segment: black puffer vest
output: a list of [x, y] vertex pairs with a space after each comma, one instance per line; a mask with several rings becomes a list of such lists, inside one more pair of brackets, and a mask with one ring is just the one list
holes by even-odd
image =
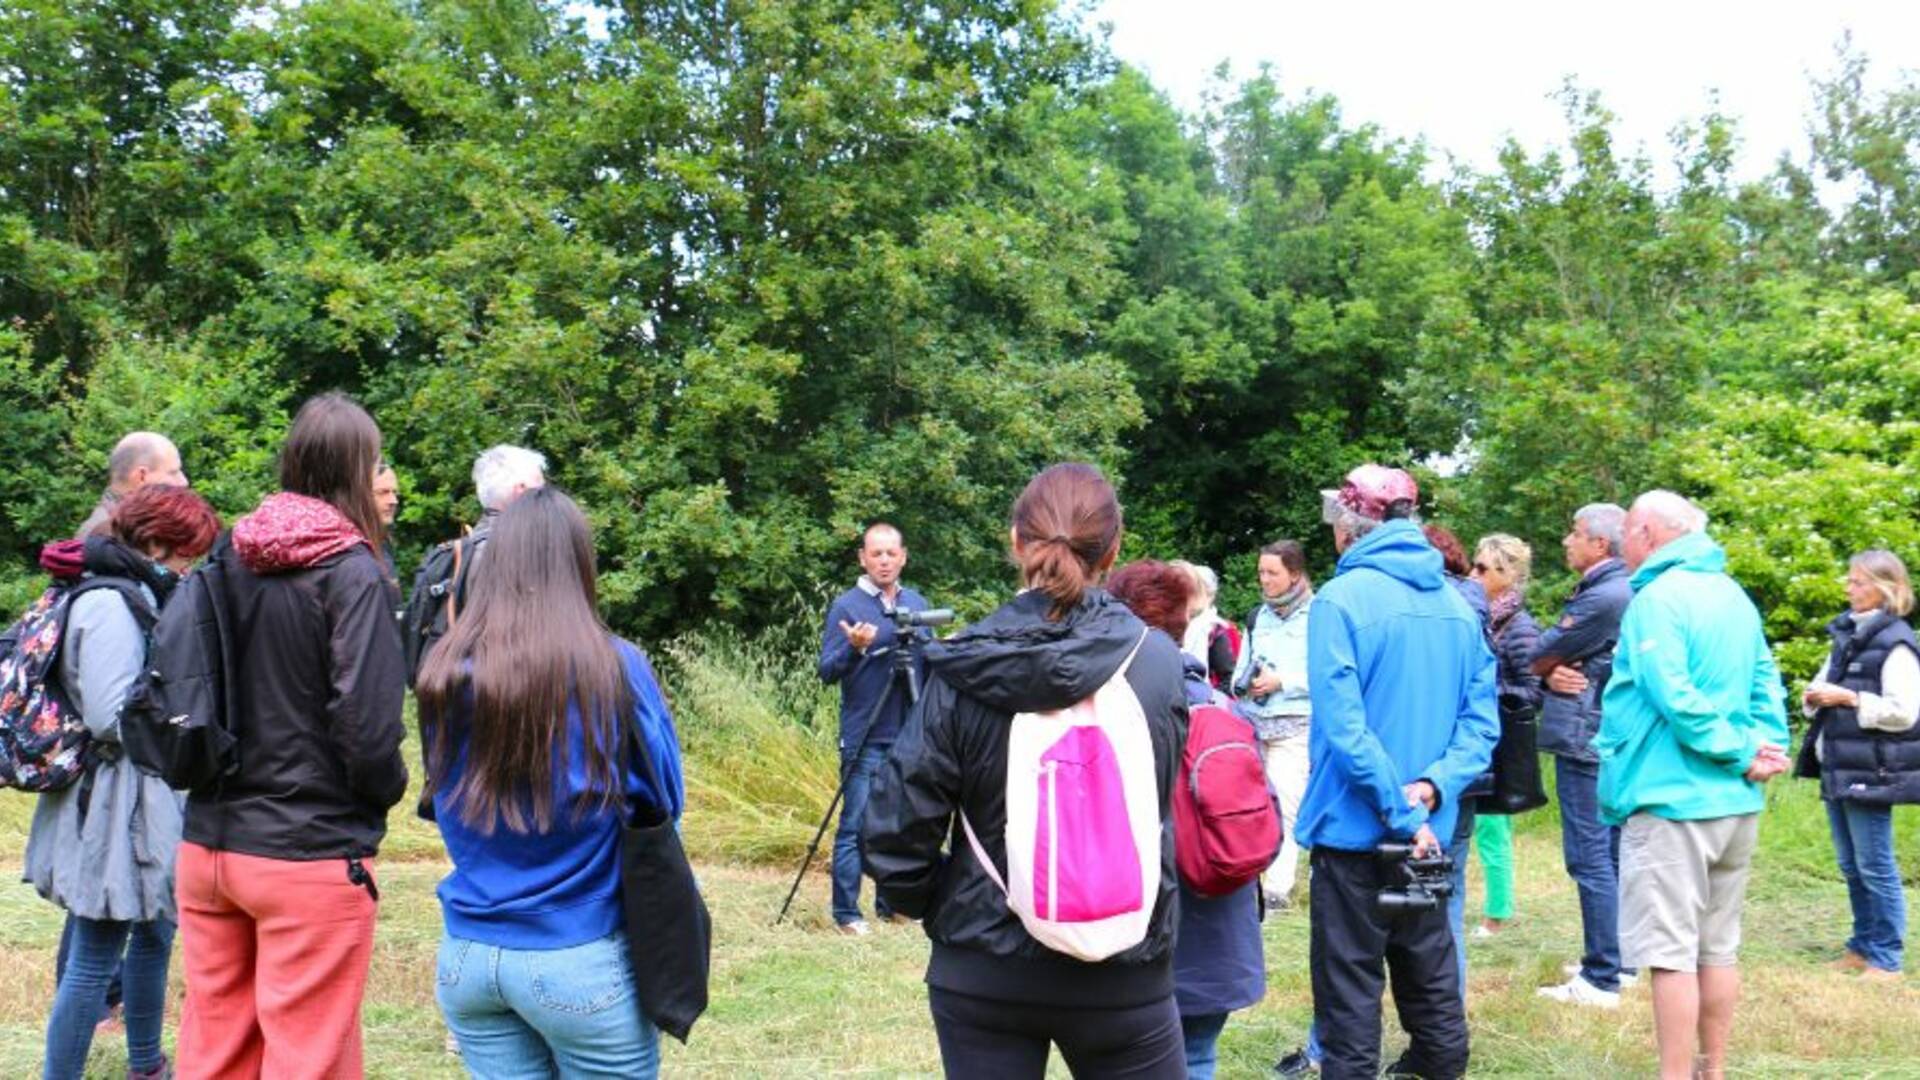
[[[1856, 708], [1826, 706], [1817, 711], [1801, 749], [1795, 773], [1820, 778], [1823, 797], [1879, 806], [1920, 803], [1920, 724], [1896, 734], [1861, 728]], [[1828, 626], [1835, 643], [1828, 661], [1828, 681], [1861, 693], [1880, 693], [1882, 667], [1895, 649], [1903, 647], [1920, 653], [1912, 627], [1903, 619], [1878, 612], [1857, 619], [1851, 612], [1842, 614]], [[1813, 749], [1817, 742], [1822, 748], [1817, 760]]]

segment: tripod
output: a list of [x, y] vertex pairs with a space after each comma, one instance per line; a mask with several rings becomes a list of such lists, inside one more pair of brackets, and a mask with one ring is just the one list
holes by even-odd
[[909, 711], [921, 696], [920, 675], [914, 664], [914, 645], [919, 641], [918, 632], [909, 625], [897, 626], [895, 644], [863, 659], [862, 663], [871, 662], [884, 653], [891, 652], [889, 677], [885, 688], [869, 712], [861, 739], [853, 754], [842, 766], [839, 784], [819, 825], [774, 924], [779, 925], [787, 914], [808, 869], [843, 797], [851, 770], [856, 767], [876, 727], [879, 718], [897, 690], [904, 685]]

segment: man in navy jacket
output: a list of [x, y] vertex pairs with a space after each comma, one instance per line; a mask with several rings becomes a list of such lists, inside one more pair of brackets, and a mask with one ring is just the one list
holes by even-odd
[[[899, 584], [908, 557], [900, 531], [881, 521], [866, 529], [859, 553], [863, 576], [834, 602], [826, 617], [818, 666], [819, 677], [827, 684], [842, 684], [839, 746], [845, 797], [834, 841], [831, 867], [833, 919], [842, 933], [858, 936], [869, 932], [859, 907], [862, 867], [859, 838], [871, 783], [899, 733], [910, 706], [904, 684], [887, 693], [894, 676], [893, 650], [909, 646], [897, 636], [892, 611], [925, 611], [928, 605], [922, 595]], [[885, 919], [889, 915], [876, 900], [876, 914]], [[924, 671], [922, 659], [914, 657], [915, 668]], [[885, 695], [884, 707], [874, 712]]]

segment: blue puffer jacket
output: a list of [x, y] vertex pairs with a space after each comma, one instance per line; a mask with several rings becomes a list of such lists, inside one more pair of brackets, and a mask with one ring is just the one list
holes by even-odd
[[[1349, 548], [1337, 564], [1336, 575], [1317, 595], [1309, 624], [1308, 667], [1315, 717], [1309, 740], [1310, 778], [1299, 813], [1298, 840], [1303, 846], [1365, 852], [1389, 837], [1408, 838], [1425, 822], [1442, 839], [1452, 836], [1460, 794], [1489, 764], [1499, 731], [1496, 710], [1496, 666], [1478, 618], [1443, 575], [1441, 558], [1412, 522], [1392, 521], [1378, 528]], [[1433, 783], [1441, 799], [1436, 812], [1408, 804], [1402, 786], [1422, 778]]]
[[1594, 764], [1598, 759], [1591, 745], [1601, 726], [1601, 696], [1612, 674], [1615, 644], [1632, 591], [1626, 566], [1619, 558], [1610, 558], [1586, 571], [1563, 610], [1561, 620], [1541, 633], [1532, 664], [1533, 672], [1543, 678], [1561, 663], [1579, 670], [1589, 680], [1587, 689], [1575, 695], [1544, 690], [1538, 749], [1566, 758]]

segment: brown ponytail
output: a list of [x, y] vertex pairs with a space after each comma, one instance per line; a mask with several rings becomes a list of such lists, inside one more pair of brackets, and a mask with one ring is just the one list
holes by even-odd
[[1054, 464], [1034, 477], [1014, 504], [1011, 517], [1016, 547], [1015, 555], [1028, 587], [1053, 599], [1050, 617], [1057, 620], [1078, 605], [1086, 589], [1095, 583], [1116, 557], [1122, 526], [1122, 511], [1112, 488], [1097, 468], [1081, 463]]

